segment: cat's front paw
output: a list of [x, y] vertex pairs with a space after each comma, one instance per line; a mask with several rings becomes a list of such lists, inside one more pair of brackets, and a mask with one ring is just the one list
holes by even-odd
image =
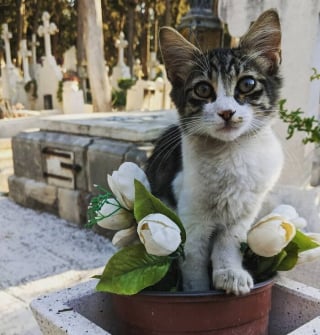
[[214, 271], [212, 276], [213, 278], [213, 285], [215, 289], [221, 289], [226, 291], [226, 293], [233, 293], [236, 295], [242, 295], [250, 292], [254, 285], [253, 280], [251, 276], [247, 271], [242, 269], [238, 269], [234, 270], [235, 269], [222, 269]]

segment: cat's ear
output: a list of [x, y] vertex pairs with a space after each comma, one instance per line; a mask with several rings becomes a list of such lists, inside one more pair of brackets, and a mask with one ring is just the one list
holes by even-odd
[[160, 47], [162, 55], [163, 60], [166, 68], [168, 78], [171, 83], [184, 81], [189, 73], [190, 68], [194, 65], [194, 61], [197, 54], [200, 54], [200, 51], [194, 45], [189, 42], [179, 33], [174, 29], [170, 27], [161, 27], [159, 34]]
[[281, 62], [281, 28], [278, 14], [275, 9], [270, 9], [261, 14], [249, 29], [247, 33], [240, 39], [239, 48], [244, 50], [252, 56], [252, 58], [256, 58], [260, 64], [266, 68], [269, 73], [273, 73], [277, 70], [279, 65]]

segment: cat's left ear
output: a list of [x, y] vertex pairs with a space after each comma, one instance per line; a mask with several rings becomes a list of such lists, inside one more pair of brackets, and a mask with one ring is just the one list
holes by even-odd
[[277, 11], [273, 9], [270, 9], [261, 14], [249, 29], [247, 33], [240, 39], [239, 48], [252, 55], [258, 62], [262, 66], [266, 69], [268, 73], [272, 74], [276, 72], [281, 61], [281, 29], [279, 17]]
[[176, 83], [177, 85], [184, 82], [189, 74], [190, 70], [201, 53], [195, 46], [188, 41], [179, 33], [174, 29], [170, 27], [161, 27], [159, 33], [160, 47], [162, 55], [163, 60], [166, 68], [168, 78], [172, 84]]

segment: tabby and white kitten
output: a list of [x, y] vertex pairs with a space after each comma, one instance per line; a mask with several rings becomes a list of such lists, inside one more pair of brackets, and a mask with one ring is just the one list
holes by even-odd
[[[278, 141], [272, 131], [270, 124], [275, 115], [281, 81], [278, 72], [280, 60], [280, 46], [281, 36], [279, 18], [276, 11], [268, 10], [261, 15], [240, 40], [239, 47], [232, 49], [217, 49], [204, 53], [186, 40], [172, 28], [163, 27], [160, 32], [160, 41], [162, 53], [168, 76], [172, 86], [171, 96], [178, 110], [180, 118], [179, 126], [172, 127], [160, 138], [146, 170], [155, 194], [177, 208], [178, 213], [186, 229], [185, 260], [181, 261], [184, 290], [207, 290], [212, 287], [236, 294], [246, 294], [254, 285], [252, 277], [243, 267], [240, 243], [246, 240], [246, 234], [256, 217], [265, 196], [277, 180], [282, 167], [283, 155]], [[209, 264], [213, 271], [208, 275]]]

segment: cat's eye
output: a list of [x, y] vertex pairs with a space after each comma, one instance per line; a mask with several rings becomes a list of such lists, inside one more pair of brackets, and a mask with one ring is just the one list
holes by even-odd
[[245, 77], [241, 79], [240, 79], [237, 84], [237, 88], [240, 92], [241, 93], [245, 94], [250, 92], [255, 88], [256, 84], [256, 82], [254, 78], [250, 77]]
[[212, 87], [209, 83], [205, 82], [199, 82], [194, 86], [194, 90], [195, 94], [201, 98], [207, 98], [212, 97], [214, 92]]

